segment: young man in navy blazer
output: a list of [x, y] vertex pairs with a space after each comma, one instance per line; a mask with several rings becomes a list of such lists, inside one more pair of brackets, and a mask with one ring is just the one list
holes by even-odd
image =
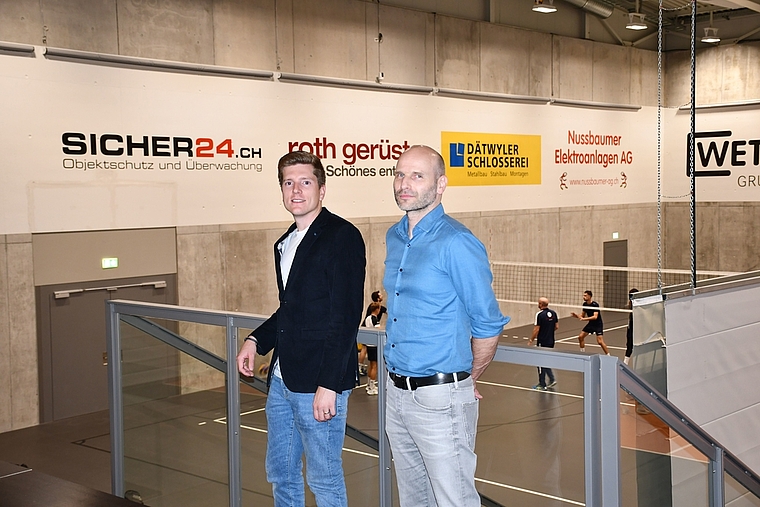
[[325, 193], [325, 172], [320, 159], [310, 153], [298, 151], [283, 156], [278, 163], [278, 175], [285, 207], [296, 221], [275, 244], [274, 251], [280, 306], [272, 316], [246, 338], [237, 358], [239, 372], [247, 376], [253, 376], [255, 354], [264, 355], [274, 349], [268, 380], [269, 392], [266, 405], [268, 440], [266, 461], [267, 479], [272, 484], [275, 506], [305, 505], [301, 455], [306, 457], [307, 481], [319, 507], [346, 507], [347, 503], [341, 456], [346, 424], [348, 395], [358, 382], [358, 370], [356, 337], [362, 318], [366, 258], [364, 241], [358, 229], [346, 220], [328, 211], [322, 204]]

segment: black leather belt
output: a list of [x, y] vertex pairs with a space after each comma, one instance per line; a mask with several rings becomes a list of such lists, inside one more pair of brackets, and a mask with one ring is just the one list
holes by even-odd
[[454, 373], [438, 373], [430, 376], [422, 377], [408, 377], [389, 372], [390, 379], [397, 388], [405, 390], [415, 390], [418, 388], [427, 386], [447, 384], [467, 379], [471, 374], [465, 371]]

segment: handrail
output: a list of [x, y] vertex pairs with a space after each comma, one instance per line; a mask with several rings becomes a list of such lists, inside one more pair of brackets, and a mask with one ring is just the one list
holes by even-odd
[[622, 388], [636, 399], [656, 416], [675, 430], [699, 451], [712, 460], [724, 459], [723, 468], [744, 487], [760, 498], [760, 477], [755, 473], [738, 458], [727, 450], [664, 396], [627, 366], [622, 363], [618, 363], [620, 371], [619, 381]]
[[[143, 317], [121, 313], [120, 320], [145, 333], [225, 374], [228, 368], [227, 361], [217, 355], [169, 330], [162, 326]], [[380, 440], [352, 426], [347, 424], [345, 432], [346, 436], [376, 451], [380, 450]], [[360, 334], [362, 338], [359, 343], [378, 346], [381, 331], [360, 328]], [[239, 380], [265, 394], [269, 391], [265, 381], [255, 377], [251, 380], [239, 374]], [[480, 493], [481, 505], [488, 507], [504, 507], [503, 505]], [[239, 402], [234, 407], [235, 412], [239, 413]]]
[[[585, 492], [587, 505], [621, 506], [619, 386], [629, 393], [709, 459], [709, 507], [723, 505], [725, 471], [750, 492], [760, 499], [760, 478], [735, 456], [727, 451], [662, 395], [616, 358], [608, 356], [576, 354], [499, 345], [494, 360], [508, 363], [559, 369], [583, 373]], [[237, 353], [237, 337], [240, 329], [256, 329], [267, 317], [243, 313], [208, 310], [160, 304], [113, 300], [106, 303], [109, 358], [119, 357], [119, 321], [125, 322], [225, 373], [227, 379], [235, 377], [240, 378], [234, 361], [227, 361], [151, 321], [147, 317], [221, 326], [226, 328], [227, 356], [234, 357]], [[123, 416], [121, 404], [121, 361], [113, 360], [108, 363], [111, 417], [112, 487], [114, 495], [123, 496], [124, 482]], [[239, 382], [227, 381], [227, 412], [230, 506], [238, 507], [241, 501], [240, 466], [240, 437]], [[391, 506], [390, 450], [386, 438], [381, 441], [347, 426], [346, 434], [379, 451], [380, 506]], [[359, 328], [358, 342], [378, 345], [378, 376], [386, 375], [382, 354], [385, 332], [379, 329]], [[378, 435], [384, 435], [384, 403], [378, 403]], [[498, 507], [497, 503], [481, 494], [482, 505]], [[380, 381], [378, 401], [384, 399], [384, 383]], [[257, 389], [265, 390], [262, 380], [257, 379], [252, 383]]]

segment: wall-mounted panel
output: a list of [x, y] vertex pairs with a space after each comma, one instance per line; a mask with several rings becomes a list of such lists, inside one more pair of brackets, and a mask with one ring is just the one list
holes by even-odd
[[[33, 235], [32, 241], [34, 264], [34, 281], [36, 286], [61, 284], [70, 282], [91, 281], [154, 275], [154, 274], [177, 273], [177, 258], [175, 234], [175, 228], [157, 229], [94, 231], [44, 234]], [[117, 259], [118, 267], [104, 267], [102, 259]]]

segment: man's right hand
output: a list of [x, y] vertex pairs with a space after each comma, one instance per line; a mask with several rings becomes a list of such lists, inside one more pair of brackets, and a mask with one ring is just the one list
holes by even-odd
[[257, 346], [256, 342], [252, 340], [246, 340], [243, 345], [237, 357], [237, 364], [239, 372], [246, 376], [251, 377], [254, 375], [254, 359], [256, 354]]

